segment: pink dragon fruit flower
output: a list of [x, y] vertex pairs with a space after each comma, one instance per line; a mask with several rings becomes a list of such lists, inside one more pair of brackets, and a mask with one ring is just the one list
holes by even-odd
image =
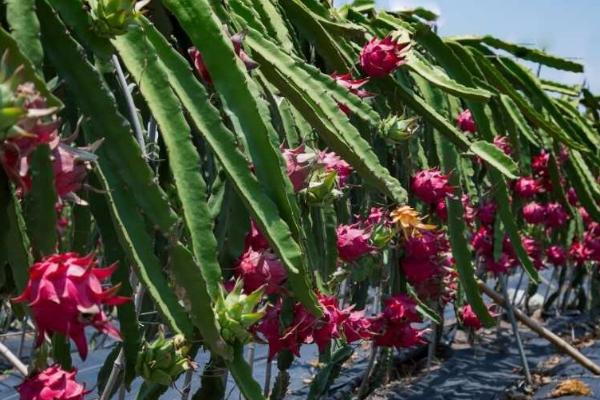
[[318, 162], [324, 166], [326, 172], [330, 172], [332, 171], [336, 172], [338, 185], [341, 188], [345, 187], [348, 179], [352, 173], [353, 169], [347, 162], [342, 159], [334, 152], [329, 152], [321, 151], [318, 156]]
[[550, 154], [544, 151], [543, 151], [538, 155], [533, 157], [531, 165], [534, 173], [540, 176], [546, 176], [548, 171], [548, 166], [549, 162]]
[[422, 170], [413, 177], [411, 183], [411, 188], [414, 194], [420, 199], [426, 203], [431, 204], [435, 204], [453, 193], [454, 188], [448, 184], [448, 176], [443, 174], [437, 169], [433, 168], [433, 169]]
[[29, 279], [23, 293], [12, 301], [19, 303], [27, 303], [30, 308], [39, 332], [36, 345], [41, 345], [46, 334], [60, 333], [73, 339], [83, 360], [87, 357], [88, 348], [84, 330], [86, 326], [91, 326], [104, 333], [117, 339], [121, 339], [119, 331], [109, 323], [106, 315], [102, 309], [102, 305], [121, 305], [131, 299], [114, 295], [120, 286], [115, 286], [104, 291], [100, 282], [109, 277], [117, 268], [116, 264], [106, 268], [97, 268], [96, 262], [92, 256], [82, 257], [75, 253], [63, 253], [49, 256], [34, 264], [29, 271]]
[[59, 364], [55, 364], [36, 374], [25, 379], [16, 389], [20, 396], [20, 400], [84, 400], [85, 395], [91, 391], [85, 391], [85, 385], [77, 382], [75, 378], [77, 371], [75, 370], [68, 372], [60, 368]]
[[592, 224], [592, 218], [584, 207], [580, 207], [579, 206], [578, 211], [583, 221], [586, 225], [589, 225], [591, 222]]
[[554, 245], [546, 248], [546, 256], [549, 262], [556, 266], [560, 266], [565, 265], [567, 258], [567, 254], [564, 248], [558, 245]]
[[493, 242], [492, 231], [488, 228], [483, 226], [472, 236], [471, 243], [476, 252], [480, 255], [490, 256], [493, 251]]
[[315, 158], [313, 153], [306, 152], [306, 145], [301, 145], [293, 149], [283, 149], [282, 153], [286, 163], [287, 174], [293, 186], [295, 193], [306, 187], [308, 178], [313, 168]]
[[477, 131], [477, 127], [470, 110], [466, 109], [459, 113], [456, 118], [456, 122], [459, 129], [464, 132], [474, 133]]
[[[459, 315], [462, 320], [463, 325], [474, 330], [480, 330], [483, 326], [481, 322], [470, 304], [467, 304], [460, 310]], [[492, 317], [496, 317], [498, 314], [492, 310], [492, 306], [488, 306], [488, 311]]]
[[469, 225], [473, 223], [475, 219], [476, 212], [474, 208], [468, 195], [466, 193], [462, 195], [461, 200], [462, 205], [464, 210], [464, 218], [465, 222]]
[[412, 236], [407, 239], [404, 246], [406, 255], [409, 257], [430, 259], [436, 257], [439, 252], [446, 250], [446, 244], [441, 241], [440, 234], [429, 231], [425, 231], [420, 234]]
[[522, 211], [523, 217], [525, 221], [531, 224], [540, 224], [545, 222], [546, 218], [547, 210], [546, 212], [546, 207], [536, 202], [530, 202], [523, 207]]
[[567, 192], [567, 198], [570, 205], [575, 206], [578, 204], [578, 197], [576, 192], [574, 188], [572, 187], [570, 187]]
[[554, 202], [546, 205], [546, 217], [545, 224], [550, 228], [558, 228], [566, 224], [569, 218], [568, 214], [560, 203]]
[[[338, 84], [357, 96], [362, 99], [373, 97], [373, 94], [361, 88], [368, 83], [369, 79], [368, 78], [360, 79], [352, 79], [351, 73], [341, 74], [333, 73], [331, 74], [331, 78], [335, 80], [337, 84]], [[350, 108], [345, 104], [337, 102], [338, 106], [342, 112], [348, 115], [352, 114]]]
[[79, 159], [70, 146], [59, 144], [53, 152], [53, 169], [55, 181], [55, 186], [57, 194], [60, 198], [64, 198], [77, 191], [82, 188], [84, 180], [87, 174], [88, 168], [87, 164]]
[[493, 257], [486, 258], [485, 262], [485, 266], [487, 270], [497, 276], [508, 272], [512, 268], [514, 267], [515, 263], [515, 259], [510, 255], [506, 253], [502, 253], [499, 260], [497, 261], [494, 260]]
[[384, 302], [384, 309], [383, 314], [387, 320], [396, 323], [402, 323], [419, 322], [420, 318], [417, 310], [415, 300], [404, 294], [399, 294], [388, 297]]
[[489, 226], [493, 225], [496, 217], [496, 213], [497, 207], [496, 203], [492, 201], [488, 201], [481, 205], [477, 210], [477, 215], [481, 223], [486, 226]]
[[343, 325], [348, 316], [348, 313], [338, 308], [338, 301], [337, 297], [333, 296], [318, 295], [319, 302], [324, 312], [324, 316], [320, 319], [316, 320], [313, 331], [312, 336], [320, 352], [323, 352], [333, 339], [340, 337], [340, 330], [337, 328]]
[[338, 253], [341, 259], [346, 262], [352, 262], [369, 253], [375, 249], [369, 242], [370, 234], [364, 229], [359, 228], [357, 223], [352, 225], [339, 225], [336, 230], [337, 236], [337, 247]]
[[512, 147], [507, 136], [496, 136], [493, 141], [494, 145], [504, 152], [505, 154], [510, 156], [512, 153]]
[[443, 198], [438, 201], [435, 206], [435, 212], [439, 219], [443, 221], [447, 221], [448, 217], [447, 205], [446, 202], [445, 198]]
[[590, 252], [588, 248], [583, 244], [578, 241], [573, 241], [569, 250], [568, 255], [571, 260], [578, 266], [582, 265], [586, 262], [590, 260]]
[[235, 268], [235, 275], [243, 279], [244, 287], [244, 292], [249, 294], [262, 287], [267, 295], [277, 293], [287, 278], [287, 273], [280, 261], [274, 253], [269, 250], [261, 250], [257, 251], [249, 246], [240, 258]]
[[262, 334], [268, 343], [269, 351], [268, 359], [272, 360], [276, 354], [283, 350], [287, 350], [296, 356], [300, 356], [300, 348], [303, 343], [312, 343], [312, 334], [316, 318], [309, 313], [300, 303], [295, 304], [293, 312], [294, 316], [292, 323], [282, 333], [280, 327], [281, 302], [275, 306], [270, 308], [265, 315], [256, 328], [256, 331]]
[[539, 181], [531, 177], [522, 177], [517, 180], [514, 186], [514, 190], [517, 195], [523, 198], [530, 198], [541, 192], [543, 188]]
[[423, 283], [437, 276], [441, 270], [439, 265], [430, 259], [424, 258], [417, 258], [407, 257], [402, 260], [401, 265], [405, 275], [408, 281], [413, 284], [418, 284]]
[[389, 36], [383, 39], [373, 38], [361, 49], [360, 56], [360, 64], [362, 71], [371, 77], [383, 77], [388, 75], [406, 62], [406, 53], [410, 47], [408, 42], [402, 42], [396, 41]]
[[[194, 47], [188, 48], [188, 54], [190, 57], [198, 74], [207, 85], [212, 85], [212, 80], [202, 56], [201, 52]], [[238, 33], [230, 37], [230, 39], [233, 45], [235, 53], [244, 64], [247, 70], [250, 71], [258, 67], [258, 64], [247, 55], [242, 48], [242, 44], [244, 36], [244, 33]]]
[[416, 303], [406, 295], [401, 294], [390, 297], [384, 301], [385, 307], [383, 313], [371, 319], [371, 330], [376, 333], [373, 337], [375, 344], [379, 346], [399, 347], [410, 347], [416, 345], [425, 343], [423, 336], [427, 332], [424, 330], [418, 330], [412, 327], [411, 323], [416, 322], [420, 322], [420, 318], [416, 310]]
[[251, 248], [257, 251], [269, 249], [269, 244], [267, 238], [260, 231], [255, 221], [251, 219], [250, 230], [245, 237], [244, 242], [245, 248]]
[[347, 343], [352, 343], [361, 340], [371, 340], [374, 334], [372, 327], [372, 323], [370, 319], [365, 317], [365, 313], [362, 311], [355, 311], [351, 312], [343, 323], [342, 327], [343, 333]]
[[369, 214], [366, 220], [366, 226], [382, 225], [380, 224], [388, 225], [390, 224], [389, 217], [388, 213], [383, 208], [379, 207], [372, 207], [369, 212]]

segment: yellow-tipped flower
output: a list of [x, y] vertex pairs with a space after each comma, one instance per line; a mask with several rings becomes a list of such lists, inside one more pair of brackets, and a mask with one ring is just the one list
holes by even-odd
[[417, 211], [409, 206], [401, 206], [391, 212], [390, 216], [393, 221], [403, 233], [406, 238], [412, 237], [420, 231], [423, 230], [434, 230], [438, 228], [434, 225], [426, 224], [421, 221], [423, 219]]

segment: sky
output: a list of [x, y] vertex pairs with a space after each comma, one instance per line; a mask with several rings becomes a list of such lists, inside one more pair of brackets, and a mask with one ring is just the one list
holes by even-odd
[[[541, 69], [541, 77], [571, 84], [580, 84], [585, 80], [596, 93], [600, 92], [600, 0], [377, 0], [378, 7], [393, 10], [418, 6], [429, 8], [440, 15], [438, 30], [442, 36], [480, 34], [490, 34], [502, 39], [520, 44], [541, 48], [554, 55], [575, 60], [584, 64], [585, 68], [584, 74], [577, 74], [545, 68]], [[337, 0], [335, 4], [347, 2], [346, 0]]]

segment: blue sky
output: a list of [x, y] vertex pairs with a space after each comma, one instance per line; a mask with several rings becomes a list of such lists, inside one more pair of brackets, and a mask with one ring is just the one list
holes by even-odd
[[[585, 78], [595, 92], [600, 92], [600, 0], [377, 0], [379, 8], [396, 9], [407, 7], [422, 6], [432, 9], [440, 15], [439, 24], [439, 32], [442, 36], [451, 35], [482, 34], [487, 33], [512, 42], [542, 48], [551, 53], [562, 57], [574, 59], [585, 64], [585, 74], [575, 74], [543, 68], [541, 74], [542, 78], [553, 79], [566, 83], [580, 84]], [[337, 0], [335, 4], [346, 2], [343, 0]]]

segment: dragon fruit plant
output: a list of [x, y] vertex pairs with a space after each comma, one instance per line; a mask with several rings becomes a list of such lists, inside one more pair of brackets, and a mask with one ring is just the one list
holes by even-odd
[[[556, 293], [548, 293], [545, 308], [587, 308], [599, 306], [585, 294], [598, 285], [600, 255], [599, 102], [589, 90], [536, 78], [522, 60], [572, 72], [582, 72], [581, 64], [490, 37], [441, 38], [423, 13], [377, 11], [373, 1], [355, 1], [339, 7], [313, 0], [267, 0], [219, 2], [204, 0], [91, 0], [75, 2], [19, 0], [7, 2], [0, 10], [0, 281], [3, 318], [13, 330], [33, 325], [34, 351], [22, 383], [15, 390], [22, 399], [109, 399], [117, 393], [146, 398], [226, 398], [225, 376], [230, 376], [243, 397], [252, 400], [286, 398], [295, 362], [307, 354], [318, 355], [316, 374], [309, 388], [311, 398], [323, 397], [360, 346], [371, 348], [372, 363], [355, 395], [362, 398], [391, 374], [391, 359], [396, 349], [435, 345], [445, 310], [455, 310], [457, 323], [473, 332], [494, 325], [495, 310], [483, 301], [476, 279], [500, 280], [511, 274], [525, 274], [529, 296], [536, 291], [541, 273], [554, 274]], [[78, 381], [76, 368], [89, 353], [99, 354], [98, 343], [113, 347], [93, 385]], [[267, 354], [266, 383], [253, 378], [260, 365], [252, 355], [263, 347]]]

